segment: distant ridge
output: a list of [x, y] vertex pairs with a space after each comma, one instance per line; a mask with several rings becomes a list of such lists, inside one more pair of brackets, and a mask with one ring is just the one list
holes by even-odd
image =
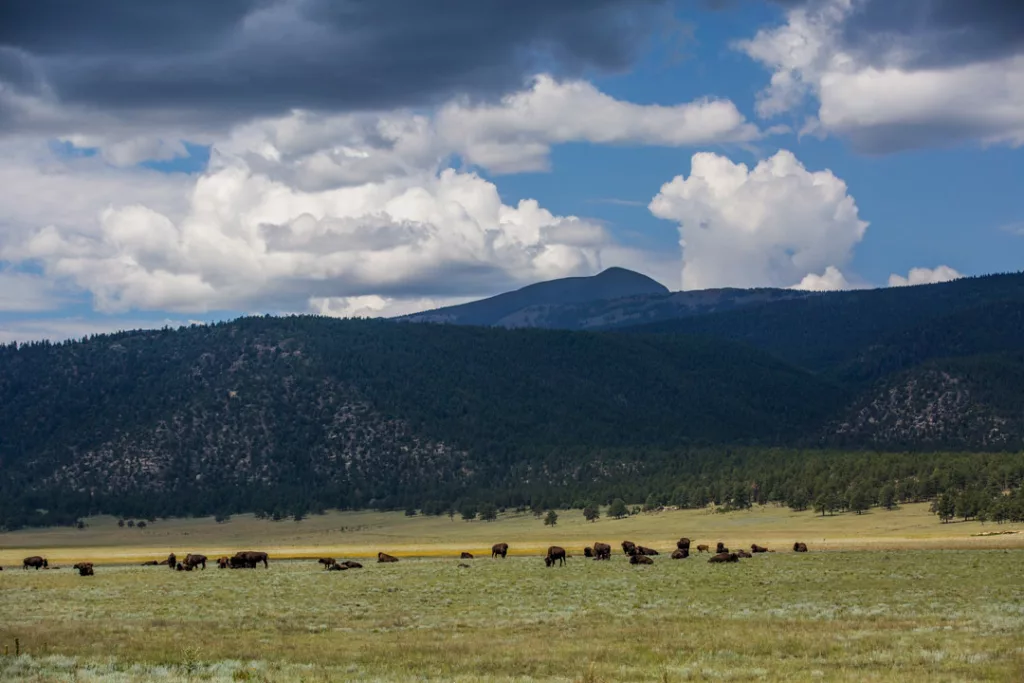
[[515, 315], [527, 308], [542, 306], [558, 306], [603, 300], [613, 300], [639, 296], [666, 296], [670, 291], [663, 285], [645, 275], [619, 267], [611, 267], [594, 276], [564, 278], [533, 284], [520, 289], [477, 301], [404, 316], [396, 319], [411, 322], [428, 322], [467, 325], [515, 327], [531, 325], [517, 324]]

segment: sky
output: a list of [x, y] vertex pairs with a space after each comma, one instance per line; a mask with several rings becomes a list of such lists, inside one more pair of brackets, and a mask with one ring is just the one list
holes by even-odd
[[9, 0], [0, 5], [0, 342], [74, 338], [107, 331], [227, 319], [250, 314], [398, 315], [488, 296], [544, 279], [595, 274], [614, 265], [646, 273], [673, 290], [763, 286], [826, 290], [915, 285], [1023, 268], [1024, 238], [1024, 4], [1016, 0], [646, 0], [241, 0], [140, 3], [118, 1]]

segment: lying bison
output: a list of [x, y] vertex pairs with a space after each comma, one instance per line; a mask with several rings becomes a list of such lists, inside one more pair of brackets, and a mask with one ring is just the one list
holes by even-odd
[[630, 564], [637, 565], [649, 565], [653, 564], [653, 560], [649, 556], [637, 553], [630, 556]]
[[676, 549], [671, 555], [671, 559], [677, 560], [680, 559], [687, 559], [689, 555], [688, 550]]
[[593, 549], [595, 559], [600, 560], [610, 560], [612, 550], [610, 545], [602, 542], [595, 542]]
[[394, 563], [399, 561], [398, 558], [382, 552], [378, 552], [378, 563]]
[[332, 566], [336, 564], [335, 558], [326, 557], [318, 559], [318, 563], [322, 564], [324, 567], [324, 569], [331, 569]]
[[361, 568], [364, 566], [358, 562], [350, 560], [347, 560], [338, 564], [340, 564], [345, 566], [350, 569], [356, 569]]
[[636, 546], [636, 554], [647, 556], [656, 556], [660, 554], [657, 550], [642, 546]]
[[741, 558], [751, 558], [752, 554], [749, 553], [741, 549], [735, 552], [736, 555]]
[[176, 571], [193, 571], [193, 566], [189, 564], [186, 564], [182, 562], [178, 562], [175, 567]]
[[472, 553], [467, 552], [463, 551], [460, 555], [460, 559], [474, 559], [474, 557]]
[[686, 551], [688, 555], [690, 548], [691, 544], [691, 540], [685, 537], [681, 537], [677, 543], [677, 549], [679, 550]]
[[751, 552], [756, 554], [759, 553], [764, 553], [769, 552], [768, 548], [760, 546], [756, 543], [751, 545]]
[[793, 546], [793, 552], [809, 552], [806, 544], [802, 542], [795, 542]]
[[144, 562], [141, 566], [159, 566], [160, 562], [155, 560], [151, 560], [151, 561]]
[[584, 548], [584, 557], [589, 558], [593, 558], [594, 556], [594, 552], [593, 548], [588, 546]]
[[697, 546], [697, 548], [698, 553], [701, 553], [706, 552], [710, 553], [710, 549], [708, 545], [704, 544], [701, 544]]
[[545, 564], [549, 567], [554, 566], [556, 562], [557, 562], [564, 566], [566, 559], [566, 551], [562, 548], [558, 546], [552, 546], [548, 548], [547, 554], [545, 557]]
[[625, 555], [630, 556], [634, 555], [636, 551], [636, 544], [630, 541], [626, 540], [621, 543], [621, 546]]
[[350, 568], [344, 564], [333, 563], [325, 568], [329, 571], [346, 571]]
[[739, 556], [735, 553], [724, 552], [714, 555], [707, 562], [712, 563], [735, 562], [739, 562]]
[[94, 572], [93, 563], [84, 562], [73, 565], [73, 569], [77, 570], [81, 576], [93, 576]]
[[497, 543], [492, 546], [492, 559], [499, 556], [503, 559], [505, 559], [508, 551], [509, 545], [506, 543]]
[[716, 554], [729, 553], [729, 549], [725, 546], [723, 542], [718, 542], [716, 545]]
[[27, 569], [31, 567], [37, 570], [41, 568], [50, 568], [47, 559], [40, 556], [32, 556], [23, 559], [23, 569]]
[[200, 567], [205, 570], [208, 558], [204, 555], [200, 554], [196, 554], [188, 553], [184, 561], [184, 564], [193, 568]]

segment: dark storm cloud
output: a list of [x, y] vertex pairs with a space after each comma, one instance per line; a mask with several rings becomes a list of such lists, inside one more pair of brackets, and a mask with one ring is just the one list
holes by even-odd
[[671, 17], [671, 6], [665, 0], [178, 0], [161, 2], [134, 0], [2, 0], [0, 7], [0, 78], [22, 90], [43, 78], [47, 93], [58, 102], [112, 111], [174, 110], [222, 119], [301, 108], [352, 110], [428, 104], [458, 94], [490, 96], [520, 85], [525, 76], [540, 68], [569, 75], [590, 68], [614, 70], [629, 66], [649, 35]]
[[[1024, 52], [1024, 0], [863, 0], [844, 24], [845, 47], [857, 51], [866, 62], [884, 60], [892, 48], [909, 51], [909, 66], [926, 68], [957, 65], [994, 59]], [[820, 4], [821, 0], [772, 0], [787, 8]]]

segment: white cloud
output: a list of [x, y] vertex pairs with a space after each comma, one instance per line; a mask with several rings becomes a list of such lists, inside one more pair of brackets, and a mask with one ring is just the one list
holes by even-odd
[[796, 285], [791, 288], [793, 289], [807, 291], [838, 291], [852, 289], [853, 287], [839, 269], [833, 266], [828, 266], [822, 274], [809, 273]]
[[678, 222], [683, 252], [682, 289], [725, 287], [788, 287], [798, 284], [839, 284], [840, 270], [851, 258], [854, 247], [861, 241], [868, 224], [859, 218], [857, 207], [844, 182], [828, 171], [809, 172], [792, 153], [784, 150], [750, 168], [713, 153], [698, 153], [692, 157], [690, 177], [679, 176], [664, 185], [649, 207], [656, 216]]
[[350, 297], [316, 298], [310, 300], [311, 311], [322, 315], [345, 318], [358, 317], [395, 317], [417, 312], [465, 303], [474, 299], [470, 297], [440, 298], [420, 298], [398, 299], [373, 295]]
[[931, 145], [944, 145], [968, 140], [991, 144], [1024, 145], [1024, 55], [1010, 55], [991, 60], [935, 66], [918, 65], [916, 51], [895, 39], [874, 45], [872, 50], [855, 50], [844, 47], [843, 27], [862, 6], [862, 0], [827, 0], [789, 10], [785, 26], [760, 30], [753, 39], [738, 43], [738, 48], [773, 71], [770, 84], [758, 97], [758, 113], [765, 117], [799, 111], [809, 95], [819, 101], [816, 118], [804, 130], [818, 129], [848, 137], [856, 146], [867, 151], [880, 152]]
[[54, 291], [53, 283], [42, 277], [33, 274], [7, 271], [0, 267], [0, 312], [53, 310], [61, 304], [60, 296]]
[[945, 265], [941, 265], [933, 269], [925, 268], [915, 268], [911, 269], [906, 277], [896, 274], [890, 275], [888, 283], [890, 287], [910, 286], [948, 282], [963, 277], [957, 270]]

